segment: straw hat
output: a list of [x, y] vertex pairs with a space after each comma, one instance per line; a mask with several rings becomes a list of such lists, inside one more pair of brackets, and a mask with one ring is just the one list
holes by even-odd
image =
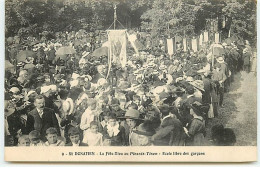
[[71, 98], [67, 98], [65, 101], [65, 103], [64, 101], [62, 107], [64, 111], [67, 115], [71, 115], [74, 109], [74, 104], [72, 99]]
[[128, 119], [141, 120], [140, 118], [140, 114], [138, 110], [133, 109], [129, 108], [131, 109], [127, 110], [124, 117], [118, 117], [121, 119]]
[[217, 60], [218, 63], [224, 63], [225, 62], [223, 57], [221, 56], [222, 57], [218, 57]]

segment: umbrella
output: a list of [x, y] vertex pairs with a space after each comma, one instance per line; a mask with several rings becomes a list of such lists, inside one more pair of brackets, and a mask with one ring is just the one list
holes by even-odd
[[93, 57], [99, 57], [104, 56], [108, 56], [108, 48], [106, 47], [101, 47], [97, 49], [90, 55]]
[[61, 47], [56, 51], [56, 55], [62, 55], [75, 54], [76, 52], [74, 48], [70, 46], [63, 46], [65, 47]]
[[9, 60], [5, 60], [5, 70], [10, 70], [14, 68], [14, 65], [10, 63], [10, 61]]
[[24, 69], [30, 69], [35, 68], [35, 65], [33, 64], [26, 64], [24, 67]]
[[35, 53], [32, 51], [26, 50], [22, 50], [24, 51], [20, 51], [17, 55], [17, 62], [25, 62], [28, 57], [36, 57]]

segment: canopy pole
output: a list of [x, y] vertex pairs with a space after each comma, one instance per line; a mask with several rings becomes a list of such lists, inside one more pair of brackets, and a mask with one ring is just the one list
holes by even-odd
[[114, 5], [114, 31], [116, 28], [117, 14], [116, 13], [117, 5]]

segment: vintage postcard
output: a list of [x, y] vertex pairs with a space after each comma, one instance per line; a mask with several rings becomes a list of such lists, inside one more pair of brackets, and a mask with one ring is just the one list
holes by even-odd
[[256, 1], [252, 0], [147, 0], [5, 0], [5, 41], [4, 112], [5, 156], [5, 161], [16, 162], [109, 162], [113, 163], [160, 162], [252, 162], [257, 161], [257, 42]]

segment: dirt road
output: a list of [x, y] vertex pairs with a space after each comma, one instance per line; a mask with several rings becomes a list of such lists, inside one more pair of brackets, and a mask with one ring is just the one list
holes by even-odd
[[236, 135], [237, 141], [235, 145], [240, 146], [255, 146], [257, 143], [257, 87], [256, 82], [257, 84], [256, 77], [253, 73], [240, 72], [234, 76], [234, 80], [230, 87], [230, 91], [224, 95], [224, 108], [220, 108], [219, 111], [220, 116], [217, 118], [211, 119], [208, 125], [209, 129], [207, 131], [209, 135], [210, 129], [213, 125], [221, 123], [226, 127], [232, 128]]

